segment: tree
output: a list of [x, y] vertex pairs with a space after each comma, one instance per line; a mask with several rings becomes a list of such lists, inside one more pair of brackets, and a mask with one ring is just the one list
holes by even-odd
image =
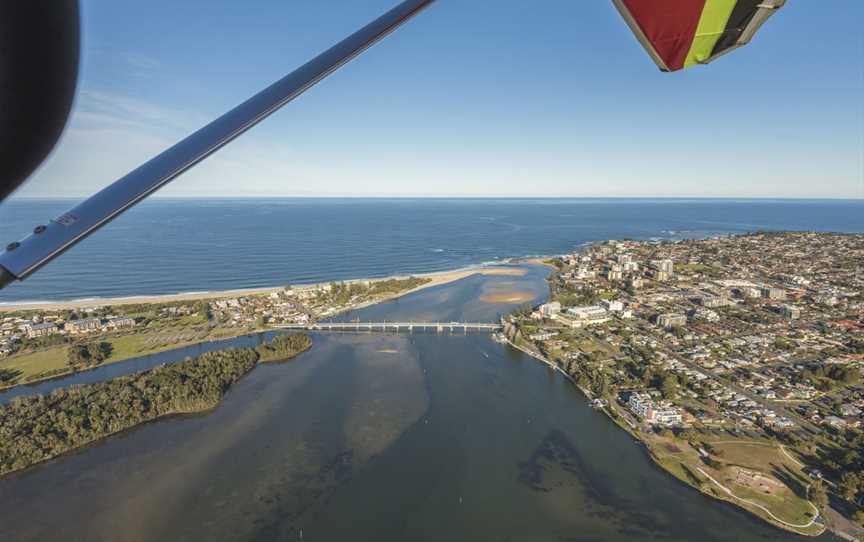
[[723, 468], [723, 463], [719, 461], [713, 457], [709, 456], [702, 459], [711, 469], [719, 470]]
[[69, 350], [67, 356], [67, 361], [70, 366], [80, 366], [78, 365], [90, 366], [97, 365], [108, 359], [113, 351], [113, 346], [108, 342], [81, 343], [73, 345]]
[[860, 380], [860, 372], [857, 368], [836, 366], [827, 371], [829, 378], [847, 385], [852, 385], [857, 384]]
[[673, 398], [677, 395], [677, 391], [679, 386], [679, 382], [677, 376], [673, 374], [669, 373], [662, 377], [660, 385], [660, 389], [664, 397], [668, 399]]
[[598, 391], [600, 396], [603, 397], [607, 396], [609, 393], [609, 384], [607, 375], [604, 373], [600, 373], [598, 376]]
[[827, 492], [821, 480], [816, 480], [810, 487], [810, 499], [818, 509], [823, 510], [828, 506], [828, 497]]
[[854, 502], [862, 486], [862, 482], [864, 482], [861, 478], [859, 473], [851, 472], [845, 472], [841, 477], [838, 487], [843, 498], [851, 502]]
[[256, 350], [262, 361], [267, 361], [286, 360], [292, 358], [311, 347], [312, 343], [311, 339], [308, 334], [302, 333], [298, 334], [293, 334], [279, 335], [275, 337], [268, 343], [263, 344], [257, 347]]
[[847, 348], [849, 348], [852, 353], [860, 354], [864, 354], [864, 339], [858, 338], [852, 338], [847, 344]]
[[[243, 348], [204, 353], [198, 357], [93, 384], [56, 390], [47, 396], [39, 395], [20, 397], [0, 407], [0, 476], [18, 470], [144, 422], [172, 414], [201, 411], [215, 406], [230, 386], [255, 367], [260, 358], [253, 348]], [[74, 344], [74, 352], [81, 357], [105, 355], [106, 343]]]
[[20, 375], [22, 371], [19, 370], [0, 369], [0, 383], [5, 383], [14, 382]]

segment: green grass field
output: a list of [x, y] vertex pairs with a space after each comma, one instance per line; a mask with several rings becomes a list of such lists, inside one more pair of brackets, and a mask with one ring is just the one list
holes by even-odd
[[57, 372], [68, 369], [67, 360], [67, 346], [60, 346], [22, 355], [14, 356], [0, 362], [0, 369], [4, 369], [16, 372], [21, 372], [16, 382], [20, 383], [29, 381], [41, 374], [51, 372]]
[[[103, 341], [111, 343], [113, 348], [111, 356], [102, 365], [117, 362], [143, 355], [156, 353], [196, 344], [251, 333], [249, 329], [221, 329], [209, 330], [205, 328], [173, 327], [126, 335], [91, 337], [93, 341]], [[20, 374], [12, 385], [28, 382], [72, 372], [67, 363], [68, 346], [64, 345], [12, 356], [0, 362], [0, 368]]]
[[[776, 444], [769, 441], [745, 441], [726, 438], [707, 443], [711, 446], [713, 459], [719, 462], [720, 467], [714, 470], [703, 463], [697, 450], [681, 439], [661, 437], [654, 435], [646, 438], [653, 456], [658, 463], [679, 479], [707, 493], [742, 506], [759, 516], [768, 519], [769, 515], [757, 507], [749, 505], [737, 499], [754, 502], [766, 508], [777, 518], [794, 525], [807, 525], [813, 517], [813, 509], [805, 498], [809, 480], [801, 465], [785, 454]], [[738, 474], [742, 468], [749, 472], [757, 473], [767, 478], [770, 490], [739, 482]], [[717, 481], [731, 491], [734, 498], [698, 472], [695, 468], [701, 468]], [[823, 529], [818, 524], [796, 531], [807, 534], [818, 534]]]

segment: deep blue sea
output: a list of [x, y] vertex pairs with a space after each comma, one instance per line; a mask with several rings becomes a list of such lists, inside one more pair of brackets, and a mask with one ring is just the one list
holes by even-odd
[[[525, 256], [561, 254], [586, 243], [613, 238], [658, 239], [707, 236], [762, 230], [803, 230], [864, 232], [864, 200], [526, 199], [315, 199], [179, 200], [155, 199], [139, 205], [22, 283], [13, 284], [0, 293], [0, 303], [127, 296], [260, 287], [446, 270]], [[0, 204], [0, 240], [3, 244], [21, 238], [34, 227], [72, 208], [76, 202], [67, 200], [18, 200]]]

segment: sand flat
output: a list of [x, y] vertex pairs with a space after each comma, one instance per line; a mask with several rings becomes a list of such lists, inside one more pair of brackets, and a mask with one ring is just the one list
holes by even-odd
[[[230, 298], [244, 296], [264, 295], [283, 290], [284, 286], [204, 292], [193, 292], [163, 295], [141, 296], [132, 296], [116, 298], [97, 298], [67, 301], [27, 303], [0, 305], [0, 313], [28, 310], [56, 311], [98, 306], [114, 306], [179, 302]], [[395, 279], [405, 279], [411, 276], [431, 279], [429, 282], [416, 288], [399, 294], [400, 296], [417, 291], [457, 281], [476, 274], [484, 275], [523, 276], [527, 272], [523, 269], [508, 267], [477, 267], [425, 274], [392, 276], [378, 279], [353, 279], [339, 282], [379, 282]], [[330, 283], [291, 285], [296, 290], [313, 289]]]

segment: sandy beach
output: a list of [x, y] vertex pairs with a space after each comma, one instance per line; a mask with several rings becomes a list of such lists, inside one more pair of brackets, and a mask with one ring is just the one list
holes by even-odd
[[[282, 290], [285, 286], [205, 292], [194, 292], [149, 296], [134, 296], [115, 298], [97, 298], [78, 300], [50, 302], [40, 302], [0, 305], [0, 313], [28, 310], [40, 310], [44, 311], [67, 310], [86, 307], [115, 306], [137, 304], [164, 303], [229, 298], [241, 296], [260, 295]], [[473, 267], [448, 271], [425, 274], [403, 275], [374, 279], [353, 279], [339, 282], [351, 283], [362, 282], [380, 282], [395, 279], [405, 279], [411, 276], [431, 279], [429, 282], [410, 291], [400, 293], [399, 296], [416, 291], [453, 282], [476, 274], [487, 275], [521, 276], [525, 274], [524, 270], [511, 267]], [[290, 285], [295, 289], [314, 289], [329, 283]]]

